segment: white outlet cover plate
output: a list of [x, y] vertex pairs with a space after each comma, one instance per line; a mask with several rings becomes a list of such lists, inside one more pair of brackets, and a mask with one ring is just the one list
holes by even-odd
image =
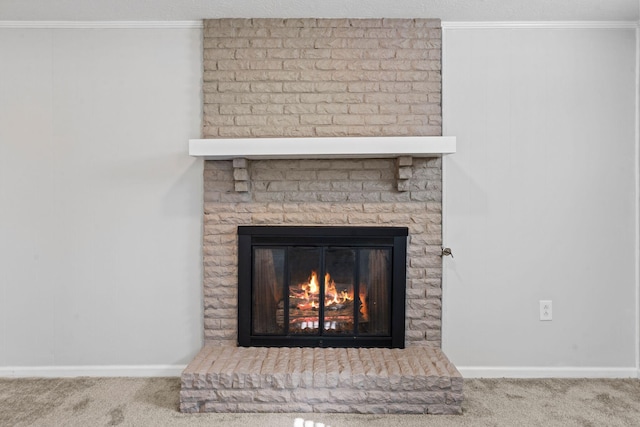
[[552, 301], [550, 300], [540, 300], [540, 320], [543, 321], [551, 321], [552, 319]]

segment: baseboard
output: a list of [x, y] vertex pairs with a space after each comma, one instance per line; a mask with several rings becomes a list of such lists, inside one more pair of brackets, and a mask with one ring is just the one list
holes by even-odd
[[639, 27], [638, 21], [442, 21], [441, 25], [444, 30], [455, 29], [555, 29], [631, 29]]
[[[76, 366], [0, 367], [0, 378], [53, 377], [173, 377], [180, 376], [186, 365], [111, 365], [107, 366]], [[628, 368], [604, 367], [470, 367], [456, 366], [464, 378], [640, 378], [640, 370], [632, 367]]]
[[0, 28], [27, 29], [125, 29], [199, 29], [203, 28], [203, 21], [198, 20], [194, 21], [0, 21]]
[[175, 377], [180, 376], [186, 365], [109, 365], [107, 366], [50, 366], [28, 367], [17, 366], [15, 367], [0, 367], [0, 377], [11, 378], [40, 377], [145, 377]]
[[640, 378], [640, 370], [634, 367], [625, 368], [609, 367], [472, 367], [465, 367], [457, 366], [457, 368], [464, 378]]

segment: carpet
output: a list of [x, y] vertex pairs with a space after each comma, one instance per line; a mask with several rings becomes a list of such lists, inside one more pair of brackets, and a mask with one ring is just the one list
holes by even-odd
[[178, 378], [67, 378], [63, 379], [0, 379], [0, 426], [210, 426], [241, 427], [262, 426], [293, 427], [296, 418], [322, 423], [327, 427], [437, 426], [640, 426], [640, 380], [634, 379], [477, 379], [465, 380], [463, 414], [456, 416], [422, 415], [370, 415], [321, 413], [315, 414], [183, 414], [178, 412], [180, 383]]

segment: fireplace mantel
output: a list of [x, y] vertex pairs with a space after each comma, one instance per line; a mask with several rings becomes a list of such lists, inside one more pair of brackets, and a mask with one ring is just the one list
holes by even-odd
[[438, 157], [456, 152], [456, 137], [448, 136], [397, 136], [393, 137], [326, 137], [284, 138], [244, 138], [222, 139], [189, 139], [189, 155], [207, 160], [229, 160], [239, 158], [254, 160], [269, 159], [325, 159], [370, 158], [425, 157]]

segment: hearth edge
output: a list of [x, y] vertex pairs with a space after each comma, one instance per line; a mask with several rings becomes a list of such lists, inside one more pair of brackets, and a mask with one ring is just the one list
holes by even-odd
[[180, 410], [186, 413], [211, 412], [276, 412], [367, 413], [462, 414], [463, 380], [461, 375], [440, 349], [427, 347], [414, 347], [403, 349], [288, 348], [222, 347], [208, 345], [204, 347], [181, 375]]

